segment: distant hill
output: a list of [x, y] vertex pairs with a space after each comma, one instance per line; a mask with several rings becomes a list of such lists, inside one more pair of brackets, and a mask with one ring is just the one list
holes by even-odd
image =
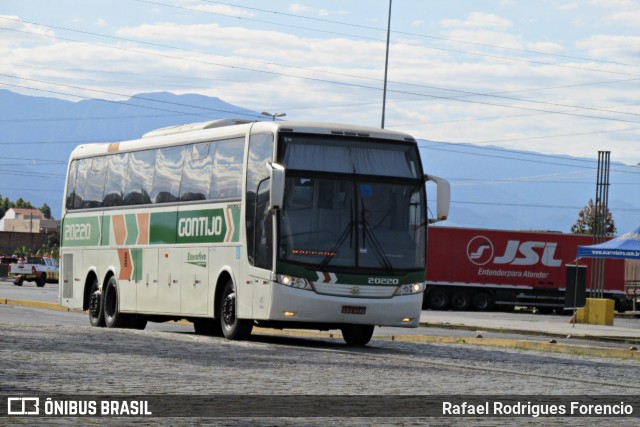
[[[136, 95], [125, 101], [86, 100], [74, 102], [51, 98], [26, 96], [0, 89], [0, 195], [14, 200], [21, 197], [38, 207], [47, 202], [55, 218], [59, 218], [67, 159], [73, 148], [80, 143], [134, 139], [151, 130], [172, 125], [230, 117], [260, 119], [259, 113], [223, 102], [219, 99], [200, 95], [177, 95], [165, 92]], [[568, 231], [576, 219], [579, 209], [595, 196], [596, 162], [572, 157], [550, 157], [508, 150], [419, 140], [426, 172], [451, 180], [453, 205], [447, 225], [508, 229], [526, 229]], [[609, 201], [619, 232], [627, 231], [640, 222], [640, 168], [631, 168], [613, 164], [611, 168], [611, 181]], [[591, 158], [598, 153], [584, 153]]]

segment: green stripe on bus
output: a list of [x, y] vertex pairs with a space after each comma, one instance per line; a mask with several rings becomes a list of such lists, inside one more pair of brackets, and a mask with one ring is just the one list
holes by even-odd
[[125, 245], [129, 246], [137, 244], [137, 240], [139, 233], [138, 226], [136, 216], [135, 214], [125, 214], [125, 221], [127, 233], [126, 238]]
[[102, 217], [101, 238], [101, 246], [105, 246], [109, 245], [110, 235], [110, 229], [111, 217], [107, 215], [103, 215]]
[[134, 248], [130, 250], [131, 254], [131, 259], [133, 266], [133, 272], [131, 280], [135, 280], [140, 281], [142, 280], [142, 273], [143, 269], [142, 260], [142, 248]]

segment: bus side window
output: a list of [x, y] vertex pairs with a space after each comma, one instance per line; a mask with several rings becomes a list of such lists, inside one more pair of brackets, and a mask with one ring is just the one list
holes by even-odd
[[123, 204], [124, 191], [127, 173], [129, 157], [129, 153], [119, 153], [110, 155], [109, 158], [108, 171], [106, 181], [103, 202], [103, 206], [107, 207], [112, 206], [119, 206]]
[[183, 166], [186, 150], [184, 146], [178, 146], [176, 147], [168, 147], [159, 149], [156, 159], [151, 196], [151, 201], [157, 204], [174, 202], [179, 199], [179, 192]]
[[129, 153], [129, 162], [124, 194], [123, 199], [123, 205], [131, 205], [146, 204], [150, 203], [150, 199], [149, 195], [151, 191], [151, 185], [153, 181], [155, 160], [157, 150], [148, 150]]
[[236, 138], [234, 139], [215, 142], [215, 151], [212, 147], [211, 152], [213, 156], [213, 167], [210, 190], [208, 198], [214, 200], [237, 199], [241, 198], [242, 167], [244, 148], [244, 138]]
[[103, 203], [103, 195], [107, 170], [108, 156], [101, 156], [99, 157], [94, 157], [91, 161], [91, 166], [88, 172], [84, 192], [84, 198], [82, 208], [92, 208], [101, 207]]
[[77, 160], [73, 160], [70, 165], [68, 175], [66, 201], [65, 205], [67, 209], [74, 209], [74, 201], [76, 194], [75, 190], [77, 173], [78, 162]]
[[213, 166], [213, 159], [210, 151], [215, 151], [215, 145], [207, 142], [192, 145], [187, 147], [187, 156], [185, 160], [180, 187], [180, 201], [187, 201], [204, 200], [209, 193], [210, 183], [210, 178]]

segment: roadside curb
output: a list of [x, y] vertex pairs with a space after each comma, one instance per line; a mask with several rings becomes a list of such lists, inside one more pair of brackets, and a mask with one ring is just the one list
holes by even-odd
[[598, 341], [616, 343], [640, 344], [640, 339], [633, 337], [625, 337], [609, 336], [593, 335], [572, 331], [568, 333], [564, 332], [536, 331], [497, 327], [483, 326], [475, 326], [458, 324], [442, 323], [436, 323], [420, 322], [419, 327], [429, 328], [450, 329], [457, 330], [480, 331], [531, 336], [546, 337], [565, 338], [570, 334], [572, 339], [583, 340]]
[[[598, 357], [640, 360], [640, 353], [636, 350], [588, 346], [576, 344], [566, 344], [538, 341], [492, 338], [452, 337], [421, 335], [400, 335], [396, 336], [374, 335], [373, 340], [441, 344], [476, 345], [481, 346], [529, 350]], [[339, 333], [290, 330], [276, 330], [256, 327], [254, 330], [256, 334], [281, 336], [337, 339], [343, 336]], [[63, 307], [56, 303], [0, 298], [0, 304], [70, 312], [82, 313], [84, 311]], [[462, 325], [447, 325], [420, 323], [420, 327], [432, 327], [452, 329], [492, 331], [502, 333], [511, 333], [544, 336], [550, 336], [554, 334], [527, 332], [497, 328], [481, 328]], [[178, 324], [188, 325], [192, 323], [181, 319]], [[555, 336], [564, 336], [557, 333]]]
[[0, 298], [0, 304], [26, 307], [47, 309], [52, 310], [71, 312], [82, 312], [79, 310], [72, 309], [63, 307], [56, 303], [52, 303], [37, 301], [24, 300], [20, 300], [8, 298]]

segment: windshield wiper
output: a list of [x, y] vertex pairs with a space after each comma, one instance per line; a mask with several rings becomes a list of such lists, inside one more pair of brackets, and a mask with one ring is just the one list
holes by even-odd
[[331, 261], [337, 254], [337, 252], [340, 248], [346, 239], [348, 234], [350, 238], [350, 248], [354, 247], [353, 246], [353, 231], [354, 227], [353, 214], [353, 204], [350, 207], [350, 220], [341, 234], [335, 246], [331, 250], [325, 257], [320, 264], [320, 270], [323, 270]]
[[368, 222], [366, 218], [364, 203], [361, 198], [361, 222], [363, 226], [362, 241], [362, 246], [364, 250], [366, 245], [365, 236], [368, 235], [373, 249], [374, 254], [380, 263], [387, 271], [390, 275], [394, 275], [394, 270], [392, 265], [388, 258], [384, 252], [377, 238], [371, 229]]

